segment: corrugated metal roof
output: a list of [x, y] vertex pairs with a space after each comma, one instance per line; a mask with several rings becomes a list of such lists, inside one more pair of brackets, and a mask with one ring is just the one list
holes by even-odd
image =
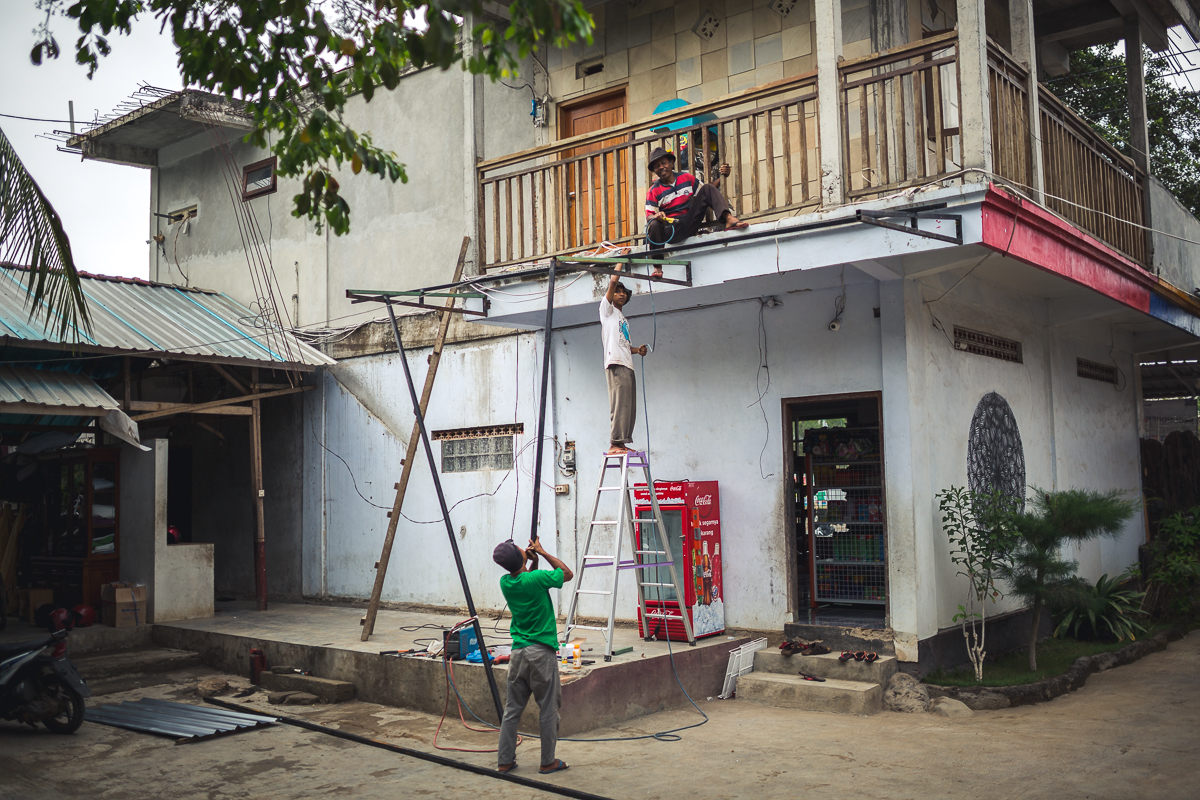
[[[93, 326], [90, 334], [80, 331], [77, 342], [88, 348], [124, 352], [167, 353], [278, 364], [314, 366], [337, 363], [291, 334], [254, 327], [255, 313], [223, 294], [144, 281], [84, 275], [81, 280]], [[42, 314], [30, 319], [24, 269], [0, 266], [0, 334], [26, 341], [75, 345], [76, 339], [57, 335], [58, 316], [47, 322]]]
[[88, 377], [67, 372], [5, 367], [0, 366], [0, 404], [19, 403], [47, 406], [46, 413], [52, 413], [55, 407], [75, 407], [84, 408], [119, 409], [119, 403]]
[[264, 727], [276, 723], [277, 718], [254, 713], [245, 714], [219, 709], [145, 698], [139, 700], [85, 709], [85, 717], [88, 721], [166, 736], [182, 741], [197, 741], [217, 735]]

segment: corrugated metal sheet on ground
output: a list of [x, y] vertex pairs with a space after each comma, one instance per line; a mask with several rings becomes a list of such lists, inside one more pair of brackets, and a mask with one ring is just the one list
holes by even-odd
[[[82, 276], [81, 280], [93, 326], [91, 333], [80, 332], [80, 343], [123, 351], [158, 352], [236, 358], [263, 362], [303, 364], [311, 366], [333, 364], [334, 360], [291, 335], [279, 331], [269, 332], [252, 324], [255, 313], [221, 293], [132, 280]], [[72, 344], [76, 340], [59, 336], [57, 314], [48, 323], [41, 311], [31, 320], [25, 283], [27, 272], [7, 267], [0, 269], [0, 334], [23, 340]]]
[[[120, 407], [118, 403], [89, 377], [66, 372], [0, 366], [0, 403], [21, 403], [41, 405], [52, 407], [78, 407], [116, 409]], [[47, 408], [50, 413], [54, 408]]]
[[207, 706], [198, 706], [148, 698], [86, 709], [84, 717], [87, 721], [189, 741], [197, 741], [214, 736], [265, 727], [276, 723], [277, 718], [249, 713], [245, 714]]

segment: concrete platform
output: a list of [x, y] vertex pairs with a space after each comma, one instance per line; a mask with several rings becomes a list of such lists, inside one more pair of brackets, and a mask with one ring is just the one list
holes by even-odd
[[[448, 670], [441, 660], [379, 655], [380, 651], [409, 649], [417, 639], [441, 638], [441, 630], [460, 622], [462, 617], [443, 614], [380, 609], [371, 641], [360, 642], [363, 608], [307, 604], [273, 604], [267, 612], [257, 612], [251, 602], [219, 603], [216, 617], [153, 625], [153, 642], [160, 646], [198, 652], [206, 666], [249, 677], [249, 649], [263, 649], [269, 666], [286, 665], [304, 669], [319, 677], [352, 682], [357, 699], [441, 715], [448, 696], [448, 671], [471, 710], [489, 722], [498, 723], [482, 665], [453, 661]], [[631, 645], [633, 652], [603, 662], [604, 637], [587, 630], [584, 659], [596, 662], [578, 671], [564, 670], [561, 734], [565, 736], [615, 724], [686, 703], [674, 673], [692, 697], [701, 700], [720, 693], [731, 649], [749, 640], [723, 636], [699, 640], [696, 647], [671, 642], [675, 672], [665, 642], [643, 642], [634, 626], [621, 626], [615, 633], [615, 649]], [[508, 644], [507, 621], [481, 620], [488, 644]], [[530, 703], [521, 729], [537, 731], [536, 706]], [[506, 695], [507, 666], [494, 666], [502, 702]], [[451, 714], [455, 713], [453, 692], [449, 692]]]
[[811, 656], [795, 655], [787, 657], [775, 649], [757, 651], [754, 656], [754, 672], [796, 675], [800, 671], [826, 678], [873, 683], [885, 686], [898, 669], [896, 659], [891, 656], [880, 656], [875, 662], [869, 663], [850, 660], [842, 664], [839, 660], [840, 653]]
[[822, 682], [811, 682], [794, 675], [765, 672], [752, 672], [738, 678], [736, 695], [738, 699], [754, 703], [783, 708], [857, 715], [868, 715], [878, 713], [882, 708], [883, 689], [879, 684], [833, 679]]

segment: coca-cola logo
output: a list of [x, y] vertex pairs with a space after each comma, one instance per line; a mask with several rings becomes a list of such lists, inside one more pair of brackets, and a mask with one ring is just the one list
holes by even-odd
[[712, 504], [712, 495], [705, 495], [703, 496], [697, 496], [695, 502], [695, 506], [708, 506]]

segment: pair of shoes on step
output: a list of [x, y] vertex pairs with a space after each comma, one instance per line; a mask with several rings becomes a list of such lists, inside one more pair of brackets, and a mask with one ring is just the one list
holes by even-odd
[[779, 646], [782, 655], [786, 657], [790, 657], [798, 653], [807, 656], [829, 654], [831, 650], [819, 642], [806, 642], [802, 640], [796, 640], [794, 641], [784, 641]]

